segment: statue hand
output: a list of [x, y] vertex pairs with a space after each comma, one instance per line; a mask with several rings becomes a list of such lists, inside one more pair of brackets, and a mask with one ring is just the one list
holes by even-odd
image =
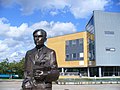
[[33, 83], [31, 78], [26, 78], [23, 80], [22, 87], [25, 89], [29, 88], [29, 89], [33, 87]]

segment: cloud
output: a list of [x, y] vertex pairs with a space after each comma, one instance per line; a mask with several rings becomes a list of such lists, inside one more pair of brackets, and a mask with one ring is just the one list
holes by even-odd
[[55, 11], [51, 11], [50, 14], [53, 16], [57, 15], [59, 13]]
[[9, 7], [16, 1], [14, 0], [0, 0], [0, 6]]
[[51, 37], [61, 35], [67, 34], [71, 33], [76, 32], [76, 28], [75, 25], [70, 22], [62, 23], [64, 22], [56, 22], [52, 21], [50, 22], [44, 21], [39, 22], [34, 24], [29, 28], [32, 28], [34, 30], [40, 27], [46, 30], [48, 34], [48, 37]]
[[[61, 35], [71, 33], [76, 32], [75, 26], [70, 22], [66, 23], [56, 22], [57, 23], [51, 22], [50, 24], [52, 27], [51, 26], [52, 30], [47, 32], [51, 35], [48, 36], [52, 35], [50, 36], [56, 36], [58, 32], [57, 32], [59, 29], [59, 35]], [[53, 32], [54, 32], [54, 33], [53, 34]]]
[[120, 6], [118, 5], [120, 5], [120, 0], [116, 2], [118, 3], [116, 5]]
[[25, 23], [24, 23], [19, 27], [11, 26], [9, 30], [6, 34], [7, 36], [12, 37], [19, 37], [25, 33], [25, 31], [28, 27], [29, 26]]
[[26, 23], [20, 24], [22, 25], [15, 27], [17, 26], [12, 26], [9, 24], [9, 20], [8, 20], [5, 18], [0, 18], [0, 29], [1, 27], [0, 34], [0, 60], [2, 60], [6, 58], [7, 58], [11, 61], [15, 60], [17, 61], [24, 57], [27, 50], [33, 49], [34, 45], [32, 34], [34, 30], [40, 28], [45, 29], [48, 34], [48, 37], [52, 37], [60, 35], [62, 35], [70, 33], [76, 32], [76, 28], [75, 25], [70, 22], [58, 22], [50, 21], [52, 22], [42, 21], [38, 22], [33, 24], [33, 25], [30, 26]]
[[23, 14], [27, 15], [28, 14], [32, 14], [34, 11], [35, 10], [47, 11], [52, 10], [62, 9], [68, 4], [63, 0], [51, 0], [53, 1], [49, 0], [35, 0], [37, 1], [29, 0], [18, 0], [15, 2], [21, 6], [21, 9], [20, 9], [23, 13]]
[[7, 24], [5, 23], [9, 21], [5, 18], [0, 18], [0, 27], [2, 30], [0, 32], [0, 36], [4, 36], [4, 34], [8, 29], [9, 31], [9, 24]]
[[73, 15], [77, 18], [85, 18], [90, 15], [92, 15], [90, 14], [94, 11], [92, 10], [105, 10], [105, 7], [109, 4], [109, 0], [73, 0], [75, 1], [71, 0], [68, 2], [72, 5], [71, 6], [70, 10]]
[[0, 52], [3, 52], [5, 49], [7, 51], [8, 50], [8, 46], [7, 45], [2, 43], [2, 41], [0, 41]]
[[[5, 5], [3, 6], [10, 5], [8, 4], [13, 5], [10, 3], [14, 3], [13, 2], [19, 5], [20, 5], [21, 8], [20, 9], [24, 15], [27, 15], [35, 13], [33, 12], [37, 10], [38, 10], [44, 13], [46, 12], [53, 16], [58, 14], [61, 13], [69, 12], [76, 18], [85, 18], [90, 15], [91, 15], [92, 11], [95, 10], [105, 10], [105, 7], [108, 6], [110, 5], [108, 4], [112, 1], [108, 0], [34, 0], [36, 1], [30, 0], [0, 0], [3, 2], [1, 3]], [[5, 2], [10, 1], [7, 3]]]

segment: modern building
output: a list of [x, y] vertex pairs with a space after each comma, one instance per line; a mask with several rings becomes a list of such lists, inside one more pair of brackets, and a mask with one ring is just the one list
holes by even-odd
[[61, 72], [61, 75], [73, 75], [92, 76], [100, 76], [98, 77], [107, 76], [111, 76], [115, 75], [116, 76], [120, 76], [120, 33], [120, 13], [115, 13], [98, 11], [94, 11], [92, 16], [85, 28], [86, 28], [86, 31], [82, 32], [75, 33], [66, 35], [49, 38], [47, 43], [48, 47], [52, 48], [56, 51], [58, 66]]

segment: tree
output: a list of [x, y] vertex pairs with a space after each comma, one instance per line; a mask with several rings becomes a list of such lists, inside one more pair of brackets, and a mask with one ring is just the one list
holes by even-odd
[[14, 61], [13, 62], [9, 62], [9, 60], [7, 58], [5, 59], [1, 62], [0, 63], [0, 74], [13, 74], [11, 75], [15, 74], [19, 75], [19, 78], [23, 78], [23, 76], [24, 70], [23, 72], [25, 58], [24, 58], [18, 62]]
[[24, 71], [24, 64], [25, 58], [21, 59], [23, 60], [19, 60], [21, 61], [16, 64], [17, 66], [17, 74], [21, 77], [19, 78], [23, 78], [24, 73], [23, 69]]
[[7, 58], [3, 60], [0, 64], [0, 73], [8, 74], [7, 73], [7, 72], [9, 65], [9, 60]]

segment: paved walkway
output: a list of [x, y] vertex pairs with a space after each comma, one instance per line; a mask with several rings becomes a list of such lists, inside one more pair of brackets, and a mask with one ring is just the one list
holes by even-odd
[[[57, 85], [53, 84], [53, 90], [120, 90], [120, 84], [106, 84], [92, 85]], [[7, 81], [0, 81], [0, 90], [21, 90], [21, 81], [16, 81], [18, 82], [14, 81], [15, 82]]]

